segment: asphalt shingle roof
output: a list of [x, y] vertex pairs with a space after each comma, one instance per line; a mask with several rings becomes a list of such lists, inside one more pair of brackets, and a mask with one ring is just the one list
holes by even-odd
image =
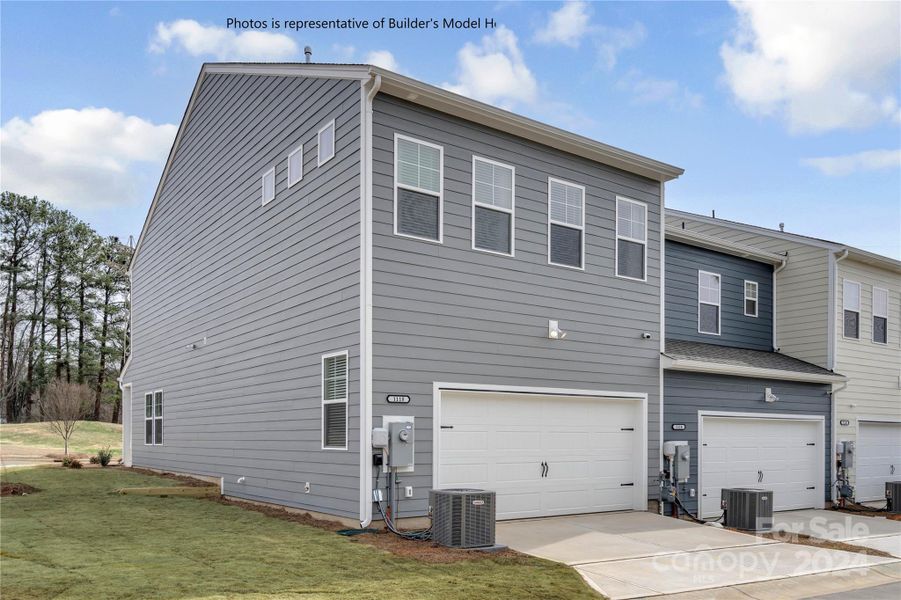
[[797, 373], [820, 375], [838, 375], [833, 372], [815, 365], [777, 352], [771, 352], [718, 345], [699, 342], [666, 339], [665, 354], [674, 360], [691, 360], [732, 366], [771, 369]]

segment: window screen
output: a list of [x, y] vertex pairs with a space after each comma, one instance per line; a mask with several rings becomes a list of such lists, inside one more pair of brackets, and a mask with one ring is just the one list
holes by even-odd
[[758, 317], [758, 283], [753, 281], [746, 281], [744, 283], [744, 316]]
[[437, 241], [441, 241], [441, 203], [442, 183], [441, 178], [442, 150], [437, 147], [398, 136], [395, 141], [396, 204], [395, 211], [395, 227], [396, 233]]
[[473, 166], [473, 248], [512, 255], [514, 187], [514, 171], [513, 167], [474, 157]]
[[845, 338], [859, 339], [860, 301], [860, 284], [852, 281], [845, 280], [843, 283], [843, 334]]
[[582, 230], [575, 229], [555, 224], [551, 224], [550, 262], [557, 264], [578, 267], [582, 266], [582, 254], [581, 250], [582, 244]]
[[439, 240], [440, 216], [439, 212], [441, 200], [437, 197], [401, 188], [400, 187], [397, 191], [397, 229], [399, 233], [435, 240]]
[[323, 375], [322, 390], [323, 412], [323, 447], [345, 449], [347, 445], [347, 410], [348, 388], [348, 370], [347, 353], [323, 357]]
[[262, 192], [262, 206], [274, 199], [275, 195], [275, 171], [273, 167], [262, 176], [262, 182], [261, 186]]
[[145, 395], [145, 444], [153, 444], [153, 394], [149, 393]]
[[700, 333], [714, 334], [718, 335], [720, 331], [721, 278], [718, 274], [699, 271], [698, 297], [699, 305], [699, 324], [698, 328]]
[[646, 246], [640, 243], [624, 239], [617, 239], [617, 274], [621, 276], [637, 279], [644, 279], [645, 252]]
[[322, 165], [333, 157], [335, 153], [335, 123], [331, 122], [318, 132], [318, 165]]
[[719, 307], [714, 305], [704, 304], [700, 304], [699, 317], [700, 333], [719, 334]]
[[303, 179], [303, 147], [302, 145], [288, 155], [288, 185], [292, 186]]
[[887, 344], [888, 314], [888, 290], [874, 287], [873, 290], [872, 308], [873, 318], [873, 341], [877, 343]]
[[485, 208], [481, 206], [476, 206], [474, 218], [474, 246], [479, 249], [508, 254], [512, 252], [511, 242], [512, 214]]
[[549, 263], [581, 268], [584, 242], [584, 191], [582, 187], [553, 179], [549, 179]]
[[616, 259], [616, 272], [618, 276], [644, 280], [646, 275], [647, 215], [647, 207], [642, 203], [622, 198], [617, 198], [616, 211], [616, 234], [617, 238]]

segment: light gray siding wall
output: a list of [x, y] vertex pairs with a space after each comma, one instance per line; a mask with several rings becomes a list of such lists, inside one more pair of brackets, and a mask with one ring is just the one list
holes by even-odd
[[[813, 384], [707, 374], [667, 371], [664, 375], [664, 441], [688, 440], [691, 448], [690, 480], [682, 486], [686, 491], [694, 487], [700, 495], [698, 487], [698, 411], [709, 410], [752, 413], [772, 413], [804, 415], [821, 415], [825, 417], [825, 443], [823, 460], [825, 465], [824, 499], [829, 500], [831, 488], [830, 474], [831, 438], [829, 385]], [[697, 498], [690, 498], [687, 492], [682, 497], [686, 508], [697, 513]], [[767, 386], [779, 397], [778, 403], [772, 404], [764, 402], [764, 391]], [[672, 431], [673, 423], [685, 424], [685, 431]]]
[[[124, 382], [133, 384], [134, 465], [224, 478], [226, 494], [350, 516], [359, 513], [358, 422], [360, 203], [360, 85], [351, 81], [243, 75], [206, 76], [133, 270], [133, 358]], [[321, 451], [321, 354], [348, 349], [350, 370], [349, 451]], [[159, 389], [165, 392], [164, 445], [143, 445], [143, 393]], [[336, 119], [336, 157], [317, 168], [316, 130], [332, 119]], [[304, 146], [304, 180], [287, 188], [287, 155], [302, 142]], [[276, 166], [276, 199], [261, 207], [261, 174]], [[311, 482], [311, 493], [302, 492], [306, 481]]]
[[[669, 338], [768, 351], [772, 350], [772, 269], [771, 265], [667, 240], [665, 248], [666, 279], [665, 294], [666, 336]], [[720, 335], [701, 334], [698, 330], [698, 270], [721, 274], [721, 320]], [[744, 280], [756, 281], [758, 285], [758, 317], [744, 316]]]
[[[432, 483], [432, 382], [467, 383], [643, 392], [648, 394], [650, 447], [648, 471], [651, 493], [655, 495], [658, 466], [660, 291], [660, 184], [380, 94], [374, 105], [373, 416], [377, 426], [385, 414], [415, 416], [417, 432], [415, 474], [402, 475], [403, 484], [414, 486], [414, 499], [400, 502], [400, 515], [423, 515], [427, 509], [427, 491]], [[444, 146], [444, 244], [439, 244], [393, 236], [393, 142], [395, 132]], [[471, 173], [473, 153], [516, 167], [515, 258], [471, 249]], [[547, 227], [549, 175], [586, 186], [586, 270], [548, 265]], [[648, 282], [633, 281], [614, 277], [615, 198], [618, 194], [648, 203], [649, 212]], [[547, 339], [548, 319], [557, 319], [569, 335], [562, 342]], [[386, 405], [385, 394], [410, 394], [410, 405]], [[652, 333], [652, 341], [640, 338], [644, 331]]]

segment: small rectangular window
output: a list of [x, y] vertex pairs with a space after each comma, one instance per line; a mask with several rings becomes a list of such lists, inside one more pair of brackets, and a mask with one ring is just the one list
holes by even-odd
[[262, 205], [264, 206], [275, 198], [275, 168], [273, 167], [263, 174], [261, 183], [262, 199]]
[[751, 317], [758, 317], [758, 283], [754, 281], [744, 280], [744, 315]]
[[145, 394], [145, 445], [161, 445], [163, 442], [163, 391], [157, 391]]
[[303, 145], [301, 145], [289, 153], [288, 158], [288, 186], [290, 187], [301, 181], [303, 178]]
[[395, 234], [408, 236], [438, 242], [442, 242], [443, 208], [443, 147], [397, 135], [395, 141]]
[[347, 428], [348, 418], [347, 414], [348, 396], [348, 356], [347, 351], [323, 356], [322, 361], [322, 448], [347, 450]]
[[514, 223], [515, 169], [511, 166], [474, 156], [473, 161], [472, 185], [473, 205], [472, 230], [472, 248], [502, 254], [513, 255]]
[[333, 119], [332, 121], [319, 130], [317, 143], [318, 147], [318, 166], [321, 166], [334, 157], [335, 153], [335, 123]]
[[149, 445], [153, 444], [154, 437], [153, 434], [153, 394], [148, 392], [145, 396], [145, 445]]
[[843, 285], [843, 337], [851, 339], [859, 339], [860, 317], [860, 284], [849, 280], [844, 280]]
[[548, 264], [572, 267], [582, 269], [584, 265], [584, 243], [585, 187], [553, 178], [548, 178], [548, 200], [549, 204], [548, 217]]
[[887, 289], [873, 287], [872, 309], [873, 317], [873, 342], [881, 344], [887, 344], [888, 315], [889, 293]]
[[616, 209], [616, 276], [644, 281], [646, 277], [647, 251], [647, 204], [624, 198], [617, 198]]
[[721, 275], [714, 273], [699, 271], [698, 290], [698, 331], [705, 334], [720, 335], [721, 319]]

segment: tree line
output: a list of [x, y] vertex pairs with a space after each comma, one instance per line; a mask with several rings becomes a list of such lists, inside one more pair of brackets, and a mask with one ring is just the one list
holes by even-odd
[[128, 345], [129, 291], [128, 267], [133, 249], [115, 237], [102, 237], [85, 222], [43, 200], [3, 191], [0, 195], [0, 275], [2, 279], [3, 309], [0, 327], [0, 414], [9, 422], [40, 420], [42, 400], [53, 382], [82, 386], [90, 391], [90, 400], [84, 410], [88, 418], [120, 421], [121, 399], [116, 378], [124, 363]]

